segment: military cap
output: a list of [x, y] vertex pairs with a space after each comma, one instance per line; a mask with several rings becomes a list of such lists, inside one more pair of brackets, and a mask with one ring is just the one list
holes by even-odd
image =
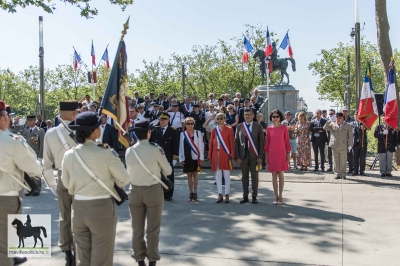
[[36, 116], [34, 115], [27, 115], [27, 117], [25, 118], [30, 119], [36, 119]]
[[8, 115], [13, 115], [16, 114], [12, 112], [10, 105], [6, 105], [6, 109], [5, 109]]
[[348, 108], [347, 107], [343, 107], [342, 110], [343, 111], [348, 111]]
[[89, 111], [78, 114], [76, 117], [69, 125], [70, 130], [81, 131], [88, 131], [93, 130], [99, 127], [101, 123], [101, 117], [100, 117], [94, 112]]
[[193, 107], [195, 108], [196, 107], [200, 107], [199, 104], [194, 104]]
[[153, 91], [152, 93], [151, 91], [150, 95], [154, 95]]
[[338, 112], [337, 114], [336, 112], [336, 117], [344, 117], [344, 116], [342, 112]]
[[169, 120], [170, 119], [170, 115], [167, 113], [161, 113], [161, 115], [160, 113], [158, 117], [160, 120], [164, 119], [168, 119]]
[[250, 102], [250, 99], [246, 98], [245, 97], [244, 102]]
[[59, 104], [59, 110], [62, 111], [74, 111], [78, 109], [78, 102], [76, 101], [64, 100], [66, 101], [60, 101]]
[[6, 110], [6, 106], [3, 100], [0, 100], [0, 111]]
[[151, 128], [150, 123], [146, 120], [141, 120], [135, 123], [135, 127], [131, 129], [130, 130], [130, 131], [137, 132], [145, 132], [150, 130]]
[[177, 104], [173, 104], [172, 107], [179, 107], [179, 105]]
[[144, 108], [145, 106], [145, 104], [143, 103], [141, 103], [136, 106], [139, 108]]
[[159, 107], [159, 104], [155, 103], [154, 102], [154, 107]]

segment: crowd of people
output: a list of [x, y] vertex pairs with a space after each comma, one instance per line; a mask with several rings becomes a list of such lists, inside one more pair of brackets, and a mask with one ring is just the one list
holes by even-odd
[[[129, 100], [130, 132], [136, 143], [127, 149], [118, 142], [117, 133], [111, 118], [99, 113], [100, 102], [92, 102], [88, 94], [79, 101], [60, 101], [60, 114], [55, 120], [54, 127], [42, 121], [41, 117], [28, 115], [24, 124], [14, 118], [10, 107], [0, 100], [0, 144], [15, 150], [16, 154], [0, 153], [0, 169], [4, 178], [0, 179], [0, 230], [5, 232], [6, 214], [21, 213], [20, 198], [25, 187], [28, 191], [26, 196], [40, 196], [42, 172], [47, 185], [58, 199], [60, 211], [60, 247], [65, 254], [66, 265], [112, 265], [117, 216], [112, 198], [119, 198], [118, 190], [130, 183], [129, 209], [132, 219], [132, 257], [143, 266], [145, 257], [154, 266], [159, 259], [158, 246], [162, 212], [164, 202], [173, 200], [173, 188], [164, 193], [160, 180], [165, 176], [174, 184], [174, 167], [178, 162], [187, 176], [188, 186], [188, 202], [198, 202], [198, 173], [202, 172], [204, 160], [208, 160], [215, 175], [217, 191], [216, 203], [230, 203], [230, 175], [235, 166], [240, 167], [242, 178], [242, 197], [239, 204], [250, 202], [250, 181], [251, 185], [251, 203], [258, 204], [259, 172], [265, 169], [272, 173], [273, 205], [283, 205], [284, 172], [290, 169], [291, 158], [295, 170], [306, 171], [313, 165], [315, 171], [330, 171], [334, 171], [337, 179], [346, 179], [346, 174], [365, 175], [367, 145], [366, 127], [357, 119], [357, 112], [353, 119], [346, 108], [336, 114], [334, 110], [316, 110], [313, 119], [308, 121], [306, 112], [301, 111], [292, 116], [290, 111], [273, 110], [265, 120], [258, 110], [264, 101], [255, 88], [252, 98], [242, 98], [239, 92], [232, 101], [227, 93], [216, 99], [211, 92], [207, 101], [200, 101], [197, 96], [185, 96], [182, 103], [173, 95], [160, 94], [156, 100], [153, 93], [142, 98], [137, 91]], [[374, 135], [378, 140], [378, 149], [381, 176], [391, 176], [393, 152], [397, 149], [399, 139], [395, 130], [384, 123], [376, 127]], [[3, 239], [0, 244], [0, 265], [9, 265]], [[144, 239], [146, 217], [147, 221], [147, 244]], [[22, 163], [6, 156], [23, 158]], [[58, 181], [54, 178], [53, 169], [57, 170]], [[311, 150], [314, 154], [314, 165], [312, 163]]]

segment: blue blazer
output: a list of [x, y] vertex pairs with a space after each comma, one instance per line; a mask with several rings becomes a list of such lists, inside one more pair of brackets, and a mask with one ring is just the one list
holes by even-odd
[[112, 148], [116, 150], [117, 149], [118, 141], [118, 132], [114, 127], [107, 123], [106, 124], [103, 135], [102, 143], [106, 143], [107, 144]]

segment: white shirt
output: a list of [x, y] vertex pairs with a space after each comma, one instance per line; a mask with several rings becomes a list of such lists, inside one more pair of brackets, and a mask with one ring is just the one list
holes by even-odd
[[176, 129], [182, 128], [182, 124], [185, 120], [185, 119], [184, 115], [180, 112], [179, 111], [177, 112], [169, 112], [170, 118], [170, 122], [172, 126], [173, 127], [178, 128]]
[[143, 120], [147, 120], [148, 119], [144, 117], [145, 113], [144, 111], [142, 115], [139, 111], [137, 114], [137, 119], [141, 120], [145, 119]]
[[209, 111], [205, 113], [205, 119], [208, 120], [212, 115], [218, 113], [215, 111], [211, 112]]

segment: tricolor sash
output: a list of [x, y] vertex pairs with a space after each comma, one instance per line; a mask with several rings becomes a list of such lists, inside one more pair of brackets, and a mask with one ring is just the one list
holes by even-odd
[[215, 129], [216, 135], [217, 135], [217, 139], [220, 145], [221, 145], [228, 156], [230, 170], [233, 170], [232, 157], [228, 147], [227, 146], [225, 142], [222, 137], [222, 134], [221, 129], [218, 125]]
[[191, 149], [198, 157], [197, 162], [198, 160], [198, 169], [196, 169], [200, 172], [202, 172], [200, 161], [200, 153], [198, 148], [195, 144], [193, 139], [190, 136], [188, 132], [189, 131], [185, 131], [183, 132], [186, 143], [188, 144]]
[[187, 108], [187, 104], [184, 104], [184, 107], [187, 113], [190, 113], [190, 106], [189, 104], [189, 109]]
[[258, 158], [258, 152], [254, 142], [253, 138], [251, 134], [248, 126], [246, 122], [243, 122], [242, 125], [242, 129], [244, 130], [246, 137], [250, 144], [250, 146], [253, 151], [256, 155]]

